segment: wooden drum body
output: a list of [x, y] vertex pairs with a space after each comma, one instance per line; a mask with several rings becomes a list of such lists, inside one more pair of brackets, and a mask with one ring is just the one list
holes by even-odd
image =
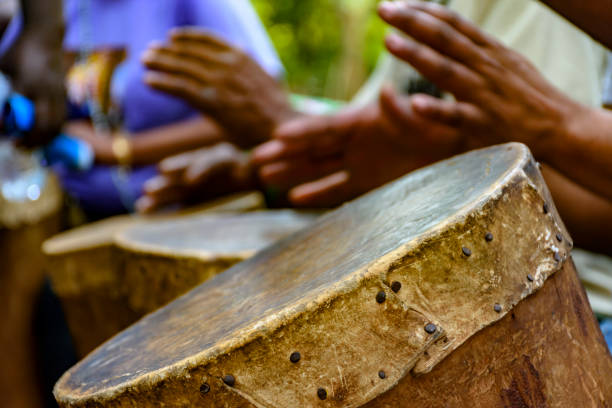
[[122, 232], [156, 223], [212, 214], [245, 211], [262, 208], [264, 198], [258, 193], [247, 193], [211, 202], [201, 206], [169, 215], [142, 216], [130, 215], [118, 216], [83, 226], [57, 235], [43, 243], [43, 250], [47, 257], [47, 272], [51, 279], [55, 291], [61, 299], [66, 318], [79, 355], [83, 356], [112, 336], [128, 326], [153, 309], [133, 308], [128, 299], [133, 289], [126, 280], [124, 267], [126, 252], [117, 245], [117, 239]]
[[537, 167], [527, 148], [519, 144], [507, 144], [469, 153], [420, 170], [323, 216], [314, 224], [210, 280], [120, 333], [70, 370], [57, 382], [54, 394], [62, 407], [449, 407], [603, 407], [612, 400], [612, 362], [569, 257], [571, 242]]

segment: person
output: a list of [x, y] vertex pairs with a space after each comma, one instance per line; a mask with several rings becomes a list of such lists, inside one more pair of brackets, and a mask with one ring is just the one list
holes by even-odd
[[[63, 47], [77, 59], [68, 74], [67, 85], [69, 98], [73, 107], [73, 118], [65, 127], [65, 133], [81, 138], [91, 144], [96, 154], [97, 165], [87, 172], [77, 172], [61, 167], [57, 168], [66, 189], [93, 219], [132, 210], [135, 200], [140, 196], [144, 182], [156, 174], [155, 163], [169, 155], [219, 141], [227, 137], [228, 131], [215, 120], [213, 112], [199, 112], [178, 99], [156, 91], [143, 82], [145, 71], [141, 58], [148, 58], [143, 53], [152, 42], [164, 40], [171, 29], [183, 26], [196, 26], [206, 29], [210, 39], [219, 38], [243, 50], [276, 81], [283, 75], [283, 68], [263, 28], [248, 0], [232, 0], [221, 6], [212, 1], [181, 0], [172, 2], [141, 0], [129, 0], [118, 2], [65, 0], [66, 32]], [[190, 41], [177, 34], [176, 44], [184, 44]]]

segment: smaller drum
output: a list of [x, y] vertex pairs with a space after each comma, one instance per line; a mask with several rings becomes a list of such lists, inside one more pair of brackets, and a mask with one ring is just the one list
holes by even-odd
[[222, 272], [237, 263], [249, 258], [262, 249], [291, 234], [311, 224], [319, 214], [313, 213], [304, 213], [288, 210], [280, 211], [265, 211], [231, 215], [214, 215], [191, 217], [133, 227], [124, 231], [117, 236], [117, 246], [122, 253], [123, 279], [122, 287], [126, 288], [127, 306], [140, 317], [157, 309], [201, 283]]
[[122, 215], [85, 225], [56, 235], [44, 242], [42, 246], [46, 259], [45, 269], [51, 280], [55, 291], [61, 299], [65, 315], [76, 344], [78, 354], [83, 356], [103, 341], [135, 321], [140, 316], [127, 308], [122, 310], [102, 327], [91, 332], [91, 322], [103, 322], [108, 316], [108, 310], [114, 306], [125, 303], [119, 287], [119, 277], [122, 273], [121, 252], [116, 248], [115, 238], [121, 231], [138, 225], [190, 215], [248, 211], [264, 208], [264, 198], [258, 191], [233, 195], [215, 200], [174, 213], [164, 213], [145, 216], [137, 215]]
[[[184, 216], [155, 222], [136, 223], [115, 233], [112, 246], [107, 247], [106, 257], [101, 257], [105, 252], [95, 250], [98, 256], [95, 267], [88, 270], [65, 269], [53, 275], [54, 287], [63, 304], [71, 332], [80, 355], [84, 355], [110, 337], [148, 313], [153, 311], [206, 280], [254, 254], [259, 250], [308, 225], [316, 217], [311, 214], [302, 214], [291, 211], [272, 211], [238, 214], [214, 215], [208, 214]], [[91, 257], [91, 252], [83, 251], [77, 257]], [[105, 226], [111, 230], [117, 225], [110, 221]]]

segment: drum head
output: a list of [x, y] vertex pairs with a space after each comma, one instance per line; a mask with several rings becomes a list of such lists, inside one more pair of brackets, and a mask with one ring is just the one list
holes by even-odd
[[212, 260], [227, 257], [232, 258], [241, 257], [246, 258], [284, 237], [311, 224], [318, 214], [312, 213], [300, 213], [289, 210], [283, 211], [266, 211], [241, 214], [186, 216], [173, 220], [137, 226], [124, 231], [116, 237], [118, 246], [127, 252], [173, 258], [191, 258], [204, 260]]

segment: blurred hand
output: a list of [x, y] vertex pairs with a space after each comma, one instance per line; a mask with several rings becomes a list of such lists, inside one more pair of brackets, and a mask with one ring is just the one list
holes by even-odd
[[289, 198], [295, 206], [332, 207], [355, 197], [418, 168], [446, 157], [461, 150], [454, 129], [426, 120], [413, 112], [410, 98], [398, 96], [386, 88], [381, 95], [379, 103], [356, 110], [348, 110], [334, 116], [321, 116], [297, 119], [280, 127], [274, 134], [275, 139], [257, 148], [254, 153], [254, 163], [260, 166], [259, 175], [263, 183], [280, 189], [289, 189]]
[[396, 35], [390, 35], [386, 42], [388, 50], [397, 57], [409, 63], [440, 88], [450, 92], [455, 96], [457, 102], [445, 101], [421, 95], [414, 98], [412, 106], [417, 113], [456, 129], [460, 135], [474, 146], [483, 146], [511, 141], [526, 143], [537, 156], [546, 156], [549, 144], [564, 133], [568, 118], [586, 110], [550, 85], [525, 58], [495, 40], [464, 19], [440, 5], [418, 1], [383, 2], [379, 8], [379, 14], [387, 22], [407, 34], [411, 39]]
[[26, 134], [23, 143], [28, 146], [34, 146], [46, 143], [59, 134], [66, 115], [66, 102], [64, 86], [64, 74], [61, 47], [61, 34], [58, 39], [38, 32], [34, 29], [26, 29], [16, 42], [13, 47], [0, 61], [0, 70], [10, 77], [14, 89], [34, 102], [36, 112], [34, 129]]
[[154, 88], [177, 96], [184, 99], [202, 112], [210, 115], [230, 132], [233, 142], [242, 147], [251, 147], [269, 139], [271, 131], [279, 124], [293, 115], [286, 95], [281, 85], [261, 68], [258, 63], [241, 50], [233, 47], [211, 34], [192, 28], [179, 28], [172, 30], [168, 44], [151, 46], [143, 55], [143, 61], [150, 70], [145, 77], [145, 82]]
[[160, 174], [146, 182], [144, 188], [144, 194], [136, 203], [137, 210], [141, 212], [151, 212], [168, 205], [202, 201], [226, 194], [256, 188], [256, 179], [247, 153], [239, 150], [231, 144], [223, 142], [213, 146], [180, 154], [166, 158], [158, 166]]

